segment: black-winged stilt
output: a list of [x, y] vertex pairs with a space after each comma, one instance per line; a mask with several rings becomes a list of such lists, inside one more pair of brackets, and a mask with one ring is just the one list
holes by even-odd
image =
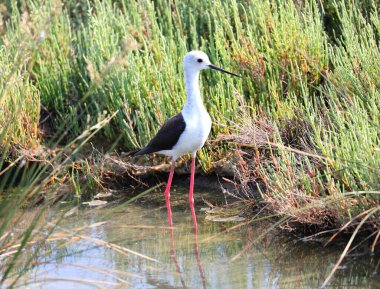
[[206, 54], [200, 51], [191, 51], [184, 56], [184, 74], [187, 100], [181, 112], [168, 120], [164, 124], [155, 136], [151, 140], [146, 147], [135, 153], [135, 156], [153, 153], [163, 154], [172, 158], [172, 162], [165, 193], [166, 204], [167, 208], [169, 225], [172, 226], [172, 215], [170, 205], [170, 189], [175, 167], [175, 161], [181, 156], [187, 153], [191, 153], [192, 158], [189, 197], [189, 203], [196, 232], [197, 226], [193, 195], [194, 183], [195, 161], [197, 151], [201, 149], [205, 142], [211, 130], [211, 119], [203, 104], [199, 87], [199, 75], [200, 71], [209, 68], [230, 74], [239, 77], [239, 75], [227, 71], [212, 64]]

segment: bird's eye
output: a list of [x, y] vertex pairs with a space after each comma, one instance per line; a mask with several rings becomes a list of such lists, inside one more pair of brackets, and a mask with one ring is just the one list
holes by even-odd
[[204, 61], [201, 59], [196, 60], [200, 63], [202, 63]]

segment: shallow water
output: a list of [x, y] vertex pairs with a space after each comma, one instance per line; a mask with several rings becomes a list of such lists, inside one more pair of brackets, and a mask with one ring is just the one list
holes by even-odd
[[[172, 191], [174, 231], [167, 227], [166, 211], [162, 193], [155, 193], [143, 201], [111, 208], [103, 208], [88, 210], [80, 210], [65, 218], [60, 225], [55, 239], [47, 243], [33, 260], [37, 265], [18, 282], [21, 288], [179, 288], [319, 288], [341, 252], [342, 248], [323, 248], [317, 245], [297, 243], [282, 233], [271, 233], [255, 244], [252, 242], [259, 238], [268, 225], [264, 224], [244, 226], [227, 232], [225, 230], [239, 223], [218, 223], [205, 221], [205, 213], [199, 210], [202, 206], [197, 203], [197, 211], [199, 230], [198, 236], [194, 234], [190, 212], [184, 204], [187, 198], [186, 189], [177, 188]], [[375, 274], [378, 258], [365, 256], [348, 258], [339, 269], [332, 282], [330, 288], [377, 288], [380, 280], [379, 274]], [[197, 200], [208, 199], [221, 192], [209, 192], [200, 193], [198, 188]]]

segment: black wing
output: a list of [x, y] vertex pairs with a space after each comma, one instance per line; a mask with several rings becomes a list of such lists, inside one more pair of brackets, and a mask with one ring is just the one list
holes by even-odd
[[164, 124], [154, 137], [151, 140], [146, 147], [134, 154], [135, 156], [147, 154], [163, 150], [169, 150], [173, 148], [178, 141], [186, 126], [182, 113], [179, 113], [168, 120]]

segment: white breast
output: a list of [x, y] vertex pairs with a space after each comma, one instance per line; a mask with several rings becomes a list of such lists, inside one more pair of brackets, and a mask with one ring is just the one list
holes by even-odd
[[176, 145], [172, 149], [177, 157], [187, 153], [192, 153], [194, 156], [196, 152], [202, 148], [211, 130], [211, 119], [207, 111], [203, 108], [204, 109], [188, 111], [184, 109], [182, 112], [186, 125], [186, 127], [184, 131], [181, 135]]

